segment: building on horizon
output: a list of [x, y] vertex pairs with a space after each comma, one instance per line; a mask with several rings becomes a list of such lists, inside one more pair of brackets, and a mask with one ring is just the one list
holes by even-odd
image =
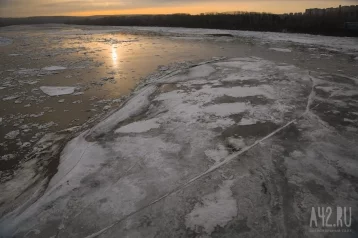
[[306, 10], [304, 14], [310, 16], [320, 16], [318, 17], [327, 16], [340, 16], [349, 19], [357, 19], [358, 17], [358, 5], [344, 6], [340, 6], [336, 8], [331, 7], [333, 8], [320, 9], [318, 8], [306, 9]]

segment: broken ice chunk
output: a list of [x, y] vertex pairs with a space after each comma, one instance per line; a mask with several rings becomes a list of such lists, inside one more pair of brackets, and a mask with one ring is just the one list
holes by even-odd
[[47, 86], [43, 86], [39, 88], [46, 94], [50, 96], [55, 96], [71, 94], [75, 92], [76, 87], [59, 87]]
[[5, 135], [5, 139], [11, 140], [16, 138], [19, 134], [20, 133], [19, 130], [14, 130], [16, 131], [12, 131], [8, 133]]

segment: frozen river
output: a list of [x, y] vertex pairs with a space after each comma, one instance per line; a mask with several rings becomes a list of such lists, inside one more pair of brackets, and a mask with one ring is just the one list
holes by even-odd
[[[118, 237], [118, 233], [128, 237], [236, 236], [242, 233], [253, 236], [267, 232], [273, 236], [308, 235], [308, 213], [313, 205], [351, 206], [356, 213], [358, 165], [357, 158], [358, 113], [358, 39], [289, 34], [175, 28], [94, 27], [82, 26], [46, 25], [41, 26], [14, 26], [0, 29], [0, 192], [0, 229], [7, 235], [16, 234], [20, 237], [84, 237], [89, 236]], [[254, 207], [256, 214], [249, 213]]]

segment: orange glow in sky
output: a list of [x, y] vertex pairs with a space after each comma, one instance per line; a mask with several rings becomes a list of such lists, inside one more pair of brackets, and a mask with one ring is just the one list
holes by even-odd
[[92, 0], [18, 0], [14, 1], [10, 0], [0, 0], [0, 15], [9, 17], [65, 15], [78, 16], [107, 15], [136, 14], [161, 14], [184, 13], [197, 14], [211, 12], [244, 11], [280, 13], [299, 12], [303, 12], [308, 8], [319, 8], [336, 7], [339, 5], [352, 5], [358, 2], [354, 0], [259, 0], [224, 0], [220, 1], [210, 0], [172, 0], [168, 1], [158, 0], [106, 0], [102, 1]]
[[338, 7], [342, 1], [319, 1], [315, 4], [311, 4], [315, 1], [301, 1], [295, 2], [289, 1], [285, 2], [281, 1], [256, 1], [236, 3], [230, 2], [226, 3], [224, 1], [220, 3], [194, 4], [189, 4], [185, 6], [159, 7], [145, 8], [131, 9], [117, 10], [85, 11], [70, 12], [66, 14], [73, 15], [82, 16], [105, 15], [137, 14], [162, 14], [183, 13], [196, 14], [212, 12], [242, 11], [262, 12], [279, 13], [300, 12], [304, 12], [306, 8], [311, 8], [315, 7], [319, 8]]

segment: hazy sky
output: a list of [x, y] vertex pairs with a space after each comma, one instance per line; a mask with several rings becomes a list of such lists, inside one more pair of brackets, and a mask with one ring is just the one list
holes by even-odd
[[281, 13], [288, 12], [300, 12], [307, 8], [312, 8], [317, 7], [322, 8], [343, 5], [354, 5], [358, 4], [358, 0], [266, 0], [181, 0], [91, 0], [0, 0], [0, 17], [38, 16], [67, 15], [97, 15], [120, 14], [153, 14], [176, 13], [189, 13], [194, 14], [206, 12], [241, 11], [249, 11]]

